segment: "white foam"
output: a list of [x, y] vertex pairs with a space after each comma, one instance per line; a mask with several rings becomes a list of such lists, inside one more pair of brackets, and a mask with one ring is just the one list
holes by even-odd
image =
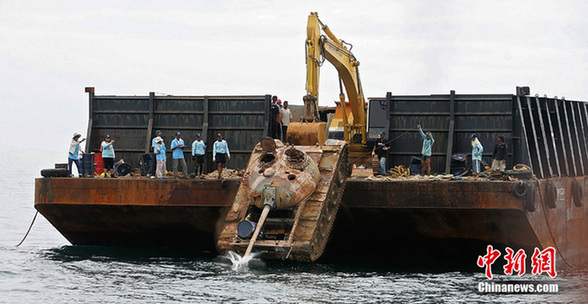
[[241, 256], [235, 252], [231, 251], [228, 251], [226, 257], [227, 255], [228, 259], [232, 262], [232, 269], [237, 271], [243, 269], [248, 268], [249, 263], [253, 260], [257, 260], [259, 253], [252, 253], [244, 257]]

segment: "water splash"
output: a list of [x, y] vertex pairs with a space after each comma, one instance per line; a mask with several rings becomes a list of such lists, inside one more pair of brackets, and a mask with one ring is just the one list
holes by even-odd
[[244, 269], [248, 269], [249, 267], [250, 262], [256, 261], [259, 260], [258, 257], [260, 253], [252, 253], [248, 255], [243, 257], [238, 254], [237, 253], [232, 251], [228, 251], [226, 257], [231, 261], [232, 265], [232, 269], [237, 271], [240, 270]]

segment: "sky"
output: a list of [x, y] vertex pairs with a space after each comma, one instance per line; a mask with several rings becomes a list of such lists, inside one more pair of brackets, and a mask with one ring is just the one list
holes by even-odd
[[[352, 51], [360, 63], [361, 80], [366, 97], [384, 97], [388, 91], [398, 95], [447, 94], [451, 89], [459, 93], [515, 93], [515, 86], [530, 86], [532, 94], [564, 97], [575, 100], [588, 100], [588, 21], [583, 15], [588, 9], [587, 1], [258, 1], [63, 1], [0, 1], [0, 135], [4, 149], [37, 149], [67, 152], [73, 132], [86, 134], [88, 121], [88, 97], [83, 87], [95, 86], [97, 95], [146, 95], [150, 92], [174, 95], [276, 95], [292, 104], [301, 104], [305, 89], [305, 44], [307, 19], [310, 12], [317, 12], [321, 21], [329, 26], [336, 36], [354, 45]], [[332, 105], [339, 91], [336, 69], [326, 62], [321, 69], [320, 106]]]

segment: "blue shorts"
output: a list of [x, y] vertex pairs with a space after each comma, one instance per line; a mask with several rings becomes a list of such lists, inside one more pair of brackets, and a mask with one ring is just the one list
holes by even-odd
[[422, 158], [423, 161], [427, 161], [426, 160], [431, 158], [431, 156], [429, 156], [423, 155]]
[[472, 171], [473, 169], [474, 174], [478, 174], [480, 173], [480, 169], [481, 161], [479, 160], [473, 160], [472, 167]]

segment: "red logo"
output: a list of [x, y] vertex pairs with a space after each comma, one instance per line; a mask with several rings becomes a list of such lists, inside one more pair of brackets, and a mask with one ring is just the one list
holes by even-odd
[[555, 259], [555, 255], [556, 251], [553, 247], [549, 247], [540, 252], [536, 247], [532, 256], [532, 274], [537, 275], [546, 272], [550, 277], [555, 278], [557, 275], [555, 264], [556, 264]]
[[[548, 247], [541, 251], [537, 248], [535, 248], [531, 260], [532, 269], [531, 273], [534, 275], [539, 275], [545, 272], [552, 278], [557, 277], [556, 266], [556, 249], [552, 247]], [[516, 253], [509, 247], [505, 247], [506, 254], [504, 257], [506, 263], [503, 268], [505, 275], [513, 275], [514, 272], [518, 273], [518, 276], [522, 276], [526, 271], [526, 264], [525, 264], [527, 255], [523, 249], [519, 249]], [[488, 279], [492, 279], [493, 277], [491, 267], [493, 264], [501, 254], [499, 250], [494, 249], [491, 245], [487, 245], [487, 254], [483, 256], [478, 256], [477, 265], [482, 268], [485, 268], [485, 274]]]
[[492, 279], [492, 275], [491, 266], [495, 261], [501, 254], [500, 251], [496, 250], [490, 245], [488, 245], [487, 248], [487, 254], [484, 256], [479, 256], [477, 261], [477, 265], [480, 267], [485, 267], [485, 274], [488, 279]]
[[527, 255], [525, 253], [523, 249], [519, 249], [516, 254], [513, 255], [514, 251], [510, 247], [506, 247], [507, 254], [503, 258], [508, 262], [504, 267], [504, 274], [509, 275], [513, 275], [513, 270], [517, 272], [520, 277], [525, 273], [525, 263]]

